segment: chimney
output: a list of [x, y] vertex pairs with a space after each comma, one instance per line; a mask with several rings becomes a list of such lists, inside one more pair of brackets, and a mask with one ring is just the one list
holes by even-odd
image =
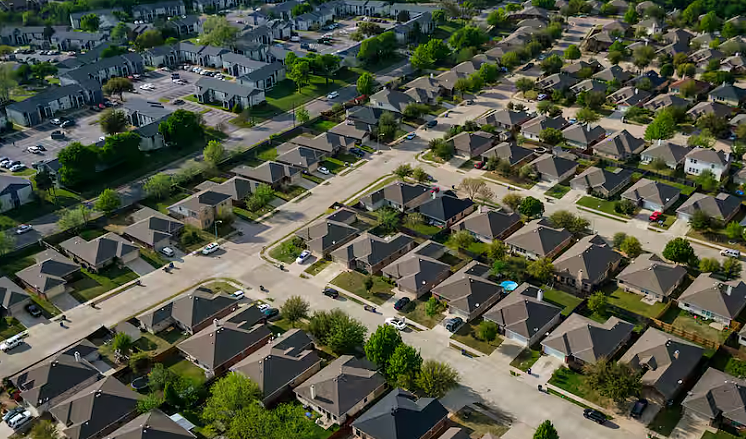
[[218, 319], [214, 319], [213, 322], [215, 328], [219, 328], [220, 327], [220, 323]]
[[676, 359], [680, 358], [679, 357], [680, 352], [679, 350], [675, 350], [673, 354], [673, 357]]
[[77, 351], [74, 352], [74, 357], [76, 362], [80, 362], [81, 360], [81, 356], [79, 352]]
[[536, 297], [536, 300], [540, 302], [543, 301], [543, 291], [542, 289], [538, 289]]
[[311, 399], [315, 399], [316, 394], [315, 389], [315, 385], [312, 384], [310, 387], [310, 393]]
[[727, 285], [726, 294], [730, 296], [732, 294], [733, 286], [730, 284]]
[[583, 285], [582, 281], [583, 277], [583, 271], [581, 268], [578, 272], [576, 277], [577, 287], [579, 290], [582, 289], [582, 285]]

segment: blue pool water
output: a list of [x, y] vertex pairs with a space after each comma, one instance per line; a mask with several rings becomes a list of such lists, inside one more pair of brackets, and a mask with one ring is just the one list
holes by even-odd
[[515, 290], [518, 286], [517, 282], [511, 281], [505, 281], [500, 284], [500, 285], [504, 290], [509, 292]]

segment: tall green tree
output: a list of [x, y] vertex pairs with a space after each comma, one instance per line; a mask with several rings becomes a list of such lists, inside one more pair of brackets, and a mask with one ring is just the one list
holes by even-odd
[[98, 15], [90, 13], [92, 14], [87, 14], [80, 18], [80, 26], [81, 30], [89, 32], [97, 32], [99, 28], [100, 24], [100, 18]]
[[374, 90], [375, 82], [373, 75], [368, 72], [363, 72], [360, 76], [357, 81], [357, 90], [359, 94], [364, 95], [368, 95], [368, 96], [372, 94]]
[[117, 94], [120, 96], [120, 100], [124, 100], [123, 95], [124, 92], [130, 92], [134, 91], [134, 87], [132, 83], [129, 79], [120, 77], [110, 78], [103, 86], [102, 89], [104, 93], [111, 96]]
[[200, 43], [203, 44], [212, 46], [221, 47], [228, 46], [235, 42], [238, 36], [239, 29], [231, 24], [225, 17], [212, 15], [207, 18], [203, 24], [203, 32], [200, 36]]
[[559, 435], [550, 420], [546, 420], [535, 430], [534, 434], [533, 439], [559, 439]]
[[528, 196], [521, 201], [518, 209], [520, 213], [530, 218], [540, 217], [544, 211], [544, 206], [542, 202], [534, 197]]
[[415, 380], [415, 385], [426, 397], [441, 398], [452, 389], [458, 386], [459, 376], [457, 371], [449, 364], [432, 360], [426, 360], [423, 364]]
[[204, 160], [211, 166], [214, 168], [225, 158], [226, 152], [224, 147], [221, 142], [215, 140], [211, 140], [205, 147], [203, 151]]
[[422, 365], [423, 360], [419, 352], [412, 347], [401, 342], [395, 349], [393, 353], [388, 360], [385, 372], [387, 376], [399, 386], [406, 388], [411, 388], [414, 380]]
[[202, 417], [209, 422], [217, 422], [225, 426], [230, 425], [232, 419], [236, 417], [241, 411], [251, 405], [256, 405], [256, 400], [262, 393], [259, 387], [250, 379], [239, 373], [231, 372], [216, 381], [210, 388], [210, 395], [206, 402], [202, 413]]
[[392, 326], [388, 325], [380, 325], [370, 336], [365, 345], [365, 349], [366, 357], [371, 361], [382, 366], [386, 366], [393, 355], [396, 349], [402, 342], [401, 336], [398, 330]]
[[281, 308], [281, 313], [284, 318], [294, 326], [298, 322], [303, 319], [308, 317], [310, 307], [309, 303], [300, 296], [295, 295], [288, 298]]
[[129, 123], [126, 113], [122, 110], [108, 109], [103, 112], [99, 118], [99, 124], [101, 127], [103, 132], [109, 135], [125, 131]]
[[667, 243], [662, 254], [665, 258], [671, 261], [684, 264], [690, 264], [694, 265], [697, 261], [696, 255], [690, 243], [685, 238], [677, 237]]
[[201, 142], [204, 138], [204, 129], [202, 125], [201, 115], [186, 110], [180, 109], [170, 115], [166, 120], [161, 122], [159, 126], [159, 132], [163, 135], [166, 142], [180, 148], [188, 146], [195, 142]]
[[121, 206], [121, 200], [119, 195], [114, 189], [107, 188], [100, 194], [95, 204], [95, 208], [100, 211], [108, 214], [115, 210]]
[[63, 184], [69, 186], [75, 186], [91, 178], [95, 173], [95, 168], [98, 158], [97, 151], [89, 146], [85, 146], [78, 142], [73, 142], [58, 152], [58, 159], [61, 166], [59, 172], [59, 176]]
[[159, 173], [148, 179], [144, 185], [145, 192], [150, 197], [157, 199], [162, 199], [167, 197], [171, 191], [174, 183], [170, 175], [163, 173]]

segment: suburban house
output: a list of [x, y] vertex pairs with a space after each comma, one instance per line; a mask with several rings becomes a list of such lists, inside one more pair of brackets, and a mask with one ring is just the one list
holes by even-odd
[[500, 332], [505, 338], [515, 341], [525, 346], [532, 346], [560, 322], [562, 309], [543, 300], [543, 292], [540, 288], [527, 283], [523, 283], [491, 309], [482, 317], [497, 324]]
[[720, 193], [714, 197], [710, 195], [699, 193], [693, 193], [676, 211], [677, 217], [685, 221], [690, 221], [695, 211], [702, 210], [712, 219], [716, 220], [723, 224], [730, 222], [741, 209], [741, 199], [726, 193]]
[[669, 93], [659, 95], [648, 101], [642, 105], [643, 108], [655, 112], [663, 108], [674, 107], [686, 110], [690, 104], [689, 101], [675, 94]]
[[133, 214], [131, 219], [135, 222], [127, 227], [122, 231], [123, 236], [148, 248], [158, 251], [165, 247], [172, 246], [175, 238], [179, 235], [184, 226], [182, 222], [149, 208], [143, 208]]
[[144, 397], [135, 392], [113, 376], [107, 376], [80, 391], [51, 408], [50, 412], [57, 421], [64, 426], [60, 432], [70, 439], [91, 439], [103, 437], [137, 416], [137, 402]]
[[710, 101], [719, 103], [738, 108], [746, 99], [746, 90], [731, 84], [724, 83], [711, 91], [708, 96]]
[[[432, 296], [441, 301], [447, 303], [449, 313], [460, 317], [467, 321], [475, 319], [487, 310], [500, 299], [503, 289], [495, 283], [487, 279], [488, 270], [486, 266], [478, 266], [477, 261], [473, 261], [432, 289]], [[480, 274], [472, 274], [476, 269]]]
[[68, 289], [68, 283], [73, 282], [80, 274], [80, 266], [69, 259], [62, 255], [52, 248], [49, 248], [43, 252], [35, 255], [36, 263], [20, 271], [15, 274], [22, 284], [31, 289], [42, 297], [48, 299], [63, 293]]
[[724, 71], [729, 71], [735, 74], [743, 74], [746, 70], [746, 57], [739, 54], [735, 54], [731, 56], [724, 58], [721, 62], [720, 69]]
[[623, 85], [627, 82], [633, 77], [632, 73], [625, 70], [621, 67], [617, 65], [612, 65], [611, 67], [604, 69], [593, 75], [593, 78], [609, 83], [610, 82], [617, 81]]
[[718, 427], [722, 425], [729, 426], [739, 429], [746, 424], [746, 402], [739, 396], [746, 392], [746, 381], [735, 377], [710, 366], [689, 392], [681, 404], [685, 414], [696, 418], [708, 420], [711, 426]]
[[596, 167], [590, 167], [571, 180], [570, 184], [571, 188], [577, 190], [605, 198], [610, 198], [617, 194], [631, 182], [632, 171], [622, 169], [618, 168], [614, 171], [610, 171]]
[[433, 196], [429, 187], [421, 184], [414, 184], [403, 182], [395, 182], [379, 190], [361, 198], [360, 202], [367, 211], [375, 211], [382, 207], [389, 207], [402, 212], [418, 207]]
[[2, 175], [0, 178], [0, 212], [4, 212], [12, 209], [17, 208], [34, 200], [34, 193], [31, 181], [27, 178], [7, 175]]
[[276, 190], [298, 183], [302, 177], [302, 173], [301, 169], [272, 161], [267, 161], [256, 167], [251, 167], [244, 165], [238, 165], [229, 171], [252, 182], [252, 191], [261, 184], [265, 184], [270, 186]]
[[[355, 439], [387, 439], [396, 438], [419, 439], [433, 439], [447, 427], [448, 417], [448, 410], [435, 398], [419, 398], [401, 388], [397, 388], [392, 391], [354, 421], [352, 426]], [[391, 432], [397, 432], [393, 437]]]
[[678, 396], [698, 367], [704, 353], [704, 349], [693, 343], [651, 327], [629, 348], [619, 361], [630, 365], [635, 370], [642, 371], [643, 394], [650, 397], [659, 404], [666, 404]]
[[589, 125], [579, 124], [573, 124], [566, 128], [562, 132], [566, 143], [570, 146], [583, 149], [586, 149], [601, 141], [606, 136], [606, 132], [599, 124], [591, 128]]
[[451, 275], [450, 265], [439, 260], [447, 251], [446, 246], [427, 240], [391, 264], [383, 268], [383, 276], [396, 282], [397, 287], [402, 291], [414, 294], [419, 297], [430, 291], [432, 287], [438, 284]]
[[89, 83], [84, 86], [80, 84], [72, 84], [59, 87], [50, 87], [44, 91], [19, 102], [11, 103], [5, 107], [8, 120], [21, 126], [30, 127], [41, 123], [46, 120], [56, 117], [58, 113], [77, 108], [86, 107], [92, 104], [97, 104], [103, 101], [103, 94], [99, 85]]
[[124, 265], [139, 258], [139, 248], [116, 234], [110, 232], [106, 234], [90, 241], [86, 241], [82, 238], [78, 236], [69, 239], [61, 243], [60, 247], [71, 259], [85, 268], [91, 271], [97, 272], [114, 264]]
[[707, 320], [711, 320], [728, 325], [740, 315], [746, 305], [746, 284], [742, 281], [738, 280], [722, 281], [716, 278], [710, 273], [701, 273], [694, 281], [681, 295], [678, 300], [679, 308], [700, 316]]
[[451, 229], [455, 232], [462, 230], [468, 231], [473, 237], [482, 242], [490, 244], [494, 239], [503, 240], [522, 227], [523, 225], [520, 215], [514, 212], [509, 213], [502, 210], [490, 210], [482, 211], [480, 207], [480, 211], [469, 216], [451, 226]]
[[197, 366], [203, 369], [207, 378], [218, 377], [229, 371], [231, 367], [269, 342], [273, 334], [267, 326], [263, 324], [264, 314], [252, 305], [250, 310], [240, 309], [229, 315], [223, 320], [216, 319], [209, 325], [177, 345], [177, 347], [187, 359]]
[[169, 214], [185, 223], [201, 229], [205, 229], [213, 226], [214, 222], [224, 215], [229, 215], [232, 211], [232, 204], [230, 195], [207, 189], [197, 193], [186, 198], [168, 207]]
[[686, 157], [693, 149], [689, 147], [676, 144], [666, 141], [659, 140], [641, 153], [641, 164], [650, 164], [656, 159], [665, 162], [668, 167], [672, 169], [675, 169], [685, 163]]
[[597, 52], [602, 52], [610, 50], [609, 49], [617, 39], [608, 31], [600, 31], [602, 32], [595, 33], [587, 38], [586, 43], [586, 47], [589, 51], [599, 53]]
[[288, 151], [291, 145], [307, 147], [319, 151], [324, 157], [329, 156], [333, 156], [339, 152], [355, 146], [355, 141], [339, 134], [331, 133], [327, 131], [313, 138], [302, 136], [295, 137], [289, 141], [287, 149], [278, 149], [278, 153], [284, 153]]
[[171, 110], [165, 107], [162, 103], [135, 98], [130, 98], [123, 103], [122, 108], [128, 118], [129, 123], [135, 127], [139, 127], [162, 121], [167, 118], [172, 114]]
[[232, 177], [222, 183], [218, 183], [208, 180], [194, 187], [197, 190], [209, 190], [229, 196], [233, 205], [236, 206], [243, 206], [247, 197], [251, 194], [252, 188], [252, 182], [246, 179], [239, 177]]
[[266, 101], [264, 91], [260, 89], [238, 83], [239, 82], [223, 81], [208, 77], [201, 77], [195, 84], [195, 97], [202, 103], [219, 103], [225, 110], [230, 110], [237, 106], [242, 109], [249, 108]]
[[153, 22], [157, 18], [180, 16], [186, 14], [186, 9], [183, 2], [176, 0], [174, 1], [167, 1], [149, 4], [141, 4], [132, 7], [132, 15], [135, 20], [139, 20], [147, 22]]
[[467, 158], [479, 157], [488, 150], [492, 148], [495, 137], [493, 134], [482, 131], [477, 131], [475, 132], [462, 132], [452, 137], [449, 141], [452, 144], [457, 155]]
[[527, 122], [521, 126], [521, 135], [529, 139], [537, 141], [541, 140], [540, 136], [542, 131], [545, 129], [550, 128], [556, 129], [561, 131], [570, 124], [564, 117], [560, 116], [553, 118], [543, 115], [542, 115]]
[[698, 175], [707, 170], [711, 171], [714, 175], [716, 179], [720, 180], [725, 176], [727, 176], [731, 161], [731, 154], [725, 152], [708, 148], [701, 148], [697, 147], [687, 154], [684, 169], [687, 174]]
[[623, 257], [618, 253], [598, 235], [590, 235], [581, 239], [573, 246], [554, 261], [555, 278], [559, 282], [576, 289], [582, 294], [588, 294], [607, 280], [618, 267]]
[[23, 310], [24, 306], [31, 303], [29, 294], [7, 277], [0, 277], [0, 316], [18, 316]]
[[551, 154], [543, 154], [528, 164], [538, 173], [540, 180], [553, 184], [561, 183], [569, 179], [574, 175], [578, 166], [577, 162]]
[[310, 173], [316, 171], [319, 167], [319, 165], [323, 160], [326, 154], [313, 148], [302, 146], [296, 146], [287, 149], [285, 152], [280, 153], [280, 148], [277, 149], [279, 154], [275, 159], [276, 162], [294, 167], [299, 168], [306, 172]]
[[630, 338], [633, 332], [634, 325], [613, 316], [608, 318], [606, 322], [600, 323], [586, 317], [573, 313], [565, 320], [541, 342], [544, 354], [554, 356], [570, 366], [581, 367], [586, 364], [593, 364], [602, 358], [612, 358], [624, 345]]
[[482, 119], [481, 123], [492, 125], [499, 129], [502, 129], [508, 131], [518, 131], [521, 126], [533, 118], [533, 116], [523, 111], [513, 111], [506, 109], [502, 109], [488, 115]]
[[205, 287], [199, 287], [192, 292], [182, 295], [171, 301], [143, 314], [137, 317], [142, 327], [151, 333], [155, 334], [168, 328], [174, 326], [192, 335], [213, 324], [213, 320], [224, 318], [238, 309], [238, 300], [223, 293], [215, 293]]
[[619, 109], [626, 109], [633, 106], [637, 106], [640, 107], [651, 98], [652, 94], [647, 91], [639, 89], [633, 86], [626, 86], [609, 95], [607, 99]]
[[328, 257], [333, 251], [359, 236], [360, 230], [350, 224], [355, 221], [356, 217], [353, 212], [352, 222], [344, 222], [336, 221], [326, 218], [307, 227], [304, 227], [295, 232], [295, 236], [300, 237], [304, 242], [308, 250], [321, 257]]
[[543, 91], [546, 93], [551, 93], [554, 91], [560, 91], [568, 89], [577, 83], [578, 81], [577, 77], [562, 73], [555, 73], [536, 81], [535, 88]]
[[472, 200], [468, 198], [459, 198], [455, 196], [447, 195], [442, 195], [430, 199], [421, 204], [416, 208], [419, 213], [424, 216], [426, 221], [430, 224], [440, 227], [449, 227], [467, 216], [475, 210], [476, 206]]
[[365, 358], [358, 358], [348, 355], [342, 355], [324, 368], [294, 389], [296, 397], [302, 405], [311, 407], [316, 412], [322, 415], [325, 425], [329, 426], [333, 424], [342, 425], [350, 419], [354, 417], [385, 392], [387, 386], [385, 378], [377, 371], [378, 367]]
[[100, 86], [113, 77], [126, 77], [131, 75], [144, 73], [144, 65], [142, 56], [138, 53], [128, 52], [124, 54], [100, 59], [72, 70], [67, 71], [59, 75], [60, 83], [63, 86], [74, 84], [79, 84], [84, 87], [89, 87], [89, 84], [93, 85], [95, 81]]
[[730, 118], [733, 114], [733, 110], [730, 106], [722, 104], [718, 102], [700, 102], [687, 111], [685, 114], [695, 121], [704, 115], [711, 114], [724, 118]]
[[615, 160], [623, 161], [638, 155], [645, 149], [645, 140], [633, 137], [626, 129], [616, 133], [595, 145], [594, 150], [595, 154]]
[[313, 342], [305, 332], [294, 328], [286, 332], [262, 347], [230, 368], [232, 371], [243, 374], [258, 385], [262, 393], [261, 402], [266, 407], [277, 401], [291, 389], [295, 388], [320, 370], [322, 363], [322, 359], [314, 348]]
[[401, 233], [386, 238], [382, 238], [368, 233], [362, 235], [330, 253], [333, 261], [343, 264], [346, 268], [362, 270], [371, 274], [375, 274], [379, 272], [386, 266], [411, 250], [416, 246], [416, 242], [410, 237]]
[[512, 167], [522, 166], [534, 158], [534, 152], [535, 151], [518, 146], [515, 142], [502, 142], [482, 154], [482, 160], [487, 160], [492, 157], [499, 159], [502, 162], [506, 162]]
[[188, 427], [172, 419], [176, 414], [170, 417], [166, 415], [160, 410], [156, 408], [142, 414], [107, 436], [107, 439], [143, 439], [147, 438], [152, 439], [156, 438], [161, 439], [165, 438], [174, 439], [192, 439], [197, 437], [187, 429]]
[[700, 81], [695, 79], [689, 78], [684, 78], [669, 84], [669, 92], [676, 95], [681, 94], [681, 90], [688, 86], [689, 83], [693, 83], [693, 93], [696, 95], [701, 95], [707, 93], [710, 87], [709, 83], [704, 81]]
[[401, 114], [410, 103], [415, 103], [416, 101], [413, 97], [406, 93], [394, 90], [390, 90], [384, 87], [384, 89], [370, 96], [370, 104], [372, 107]]
[[564, 228], [560, 229], [552, 227], [546, 219], [533, 220], [525, 226], [514, 233], [504, 241], [512, 253], [518, 254], [532, 260], [536, 260], [542, 258], [547, 258], [552, 259], [566, 248], [572, 243], [572, 234]]
[[348, 124], [343, 122], [335, 126], [328, 131], [331, 134], [335, 134], [346, 138], [351, 141], [351, 144], [361, 145], [370, 138], [371, 133], [366, 128]]
[[584, 92], [591, 93], [589, 92], [594, 92], [606, 94], [608, 86], [605, 82], [594, 79], [586, 79], [576, 84], [570, 88], [571, 91], [577, 94]]
[[11, 379], [12, 383], [19, 389], [25, 405], [36, 417], [98, 381], [102, 376], [101, 372], [93, 365], [92, 361], [98, 360], [100, 355], [96, 346], [89, 341], [85, 340], [32, 366]]
[[678, 188], [658, 181], [643, 178], [638, 181], [621, 195], [622, 198], [629, 200], [641, 207], [656, 212], [664, 212], [678, 201], [682, 191]]

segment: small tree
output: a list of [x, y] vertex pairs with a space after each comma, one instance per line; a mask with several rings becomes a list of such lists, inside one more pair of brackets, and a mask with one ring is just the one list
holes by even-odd
[[601, 118], [596, 112], [589, 108], [582, 108], [576, 112], [576, 119], [580, 122], [589, 124], [597, 122]]
[[503, 197], [502, 202], [506, 205], [513, 211], [517, 211], [521, 204], [523, 200], [522, 196], [516, 193], [509, 193]]
[[412, 166], [406, 163], [400, 165], [393, 171], [394, 175], [395, 175], [403, 179], [403, 178], [411, 176], [413, 172]]
[[115, 190], [107, 188], [101, 193], [95, 203], [95, 208], [100, 211], [108, 214], [115, 210], [121, 206], [121, 200], [119, 194]]
[[507, 254], [507, 248], [505, 244], [501, 241], [495, 238], [490, 244], [487, 250], [487, 254], [491, 259], [496, 260], [501, 260], [505, 258]]
[[462, 191], [466, 194], [468, 198], [480, 198], [491, 199], [495, 196], [491, 190], [483, 180], [478, 178], [464, 178], [458, 187], [458, 191]]
[[425, 396], [433, 398], [442, 398], [449, 391], [457, 386], [459, 377], [458, 373], [453, 367], [446, 363], [439, 362], [434, 360], [426, 360], [423, 364], [415, 380], [415, 385]]
[[308, 314], [310, 307], [309, 303], [300, 296], [295, 295], [288, 298], [281, 308], [281, 313], [284, 318], [291, 323], [293, 328], [297, 322], [308, 317]]
[[430, 297], [426, 303], [425, 307], [425, 311], [428, 316], [432, 317], [438, 314], [442, 310], [442, 306], [438, 300], [434, 297]]
[[685, 264], [691, 264], [693, 265], [697, 263], [697, 257], [690, 243], [685, 238], [678, 237], [668, 242], [662, 254], [664, 258], [674, 262]]
[[629, 258], [635, 258], [642, 253], [642, 247], [640, 242], [637, 238], [632, 236], [627, 236], [620, 246], [620, 250], [626, 254]]
[[130, 80], [126, 78], [115, 77], [110, 79], [106, 83], [102, 88], [103, 92], [108, 95], [112, 95], [119, 94], [120, 100], [124, 100], [123, 95], [124, 92], [134, 92], [134, 86]]
[[305, 124], [306, 123], [310, 120], [310, 116], [309, 111], [304, 107], [306, 106], [300, 106], [295, 109], [295, 113], [297, 121], [301, 124]]
[[150, 197], [157, 199], [162, 199], [167, 197], [170, 193], [173, 186], [173, 182], [171, 176], [163, 173], [159, 173], [148, 179], [144, 185], [145, 192]]
[[225, 156], [226, 152], [224, 147], [221, 142], [214, 140], [210, 140], [203, 150], [204, 160], [213, 168], [217, 168], [218, 164], [222, 161]]
[[708, 170], [704, 170], [699, 174], [695, 180], [696, 183], [700, 185], [702, 189], [706, 192], [712, 192], [719, 187], [719, 182], [712, 171]]
[[55, 424], [50, 421], [46, 420], [41, 420], [35, 424], [31, 430], [30, 435], [31, 439], [59, 439], [59, 433]]
[[725, 231], [728, 238], [732, 240], [736, 240], [740, 239], [743, 233], [744, 228], [736, 221], [731, 221], [726, 227]]
[[589, 297], [588, 302], [588, 309], [594, 313], [601, 315], [605, 313], [608, 303], [608, 298], [604, 293], [600, 292], [596, 292]]
[[391, 232], [395, 230], [399, 225], [400, 221], [400, 217], [399, 212], [391, 208], [385, 207], [379, 209], [375, 212], [378, 220], [379, 225], [383, 230]]
[[129, 123], [126, 114], [122, 110], [106, 109], [101, 115], [99, 119], [99, 123], [103, 132], [109, 135], [125, 131]]
[[697, 209], [692, 215], [689, 222], [690, 226], [695, 230], [700, 231], [705, 230], [709, 228], [711, 223], [711, 219], [707, 213], [701, 209]]
[[534, 434], [533, 439], [559, 439], [559, 435], [550, 420], [546, 420], [535, 430]]
[[544, 207], [543, 203], [534, 197], [528, 196], [522, 200], [518, 209], [520, 213], [524, 215], [529, 218], [540, 217], [544, 212]]
[[423, 224], [425, 220], [423, 215], [418, 212], [412, 212], [408, 214], [407, 214], [405, 218], [405, 224], [410, 227], [415, 227], [418, 225]]
[[482, 320], [479, 325], [477, 331], [477, 335], [480, 340], [488, 342], [493, 341], [497, 337], [498, 331], [498, 326], [494, 322], [487, 320]]
[[740, 276], [742, 270], [742, 266], [740, 262], [735, 258], [727, 257], [722, 264], [722, 271], [723, 275], [727, 278], [736, 278]]
[[363, 72], [365, 73], [361, 74], [357, 81], [357, 89], [359, 94], [364, 95], [369, 95], [373, 93], [375, 84], [375, 80], [372, 74], [367, 72]]
[[715, 273], [721, 271], [720, 263], [717, 259], [713, 258], [701, 258], [699, 265], [699, 269], [701, 272], [708, 273], [706, 272]]
[[389, 359], [385, 371], [386, 375], [400, 387], [410, 388], [415, 377], [422, 365], [423, 360], [419, 352], [414, 348], [401, 342], [395, 349], [392, 355]]
[[373, 287], [374, 283], [372, 276], [366, 276], [364, 280], [363, 284], [366, 290], [366, 291], [370, 291]]
[[626, 233], [622, 232], [618, 232], [613, 235], [613, 246], [616, 248], [620, 248], [622, 244], [627, 237]]
[[601, 358], [596, 363], [588, 364], [584, 367], [584, 375], [589, 386], [603, 396], [605, 396], [617, 402], [621, 402], [630, 396], [639, 394], [641, 390], [641, 374], [626, 363], [616, 362], [610, 362], [605, 358]]
[[460, 248], [466, 249], [474, 242], [474, 238], [468, 231], [464, 230], [460, 230], [451, 236], [451, 240]]
[[429, 181], [430, 177], [430, 176], [425, 170], [420, 167], [418, 167], [413, 170], [411, 177], [416, 181], [422, 183]]
[[573, 60], [578, 59], [581, 57], [581, 53], [579, 49], [576, 45], [572, 44], [565, 49], [564, 54], [564, 58], [567, 60]]
[[131, 350], [132, 346], [132, 341], [131, 337], [127, 334], [123, 332], [117, 332], [112, 341], [112, 348], [114, 351], [118, 351], [124, 355], [128, 354]]
[[614, 210], [619, 213], [627, 215], [632, 215], [636, 209], [637, 206], [631, 201], [627, 199], [622, 199], [624, 200], [617, 201], [614, 206]]
[[541, 282], [546, 282], [550, 280], [554, 272], [554, 267], [550, 258], [542, 258], [537, 260], [530, 262], [527, 267], [527, 271], [529, 275]]

